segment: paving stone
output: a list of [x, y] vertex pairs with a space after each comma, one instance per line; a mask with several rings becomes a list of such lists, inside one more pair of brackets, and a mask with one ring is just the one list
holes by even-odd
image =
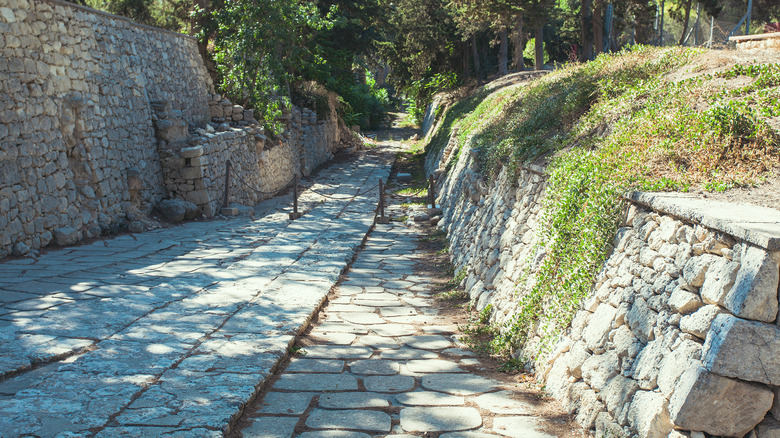
[[547, 434], [538, 430], [540, 427], [538, 419], [526, 416], [514, 416], [510, 417], [493, 417], [493, 430], [504, 436], [516, 438], [554, 438], [554, 435]]
[[320, 340], [327, 342], [331, 344], [344, 345], [348, 345], [352, 344], [357, 337], [357, 335], [350, 333], [346, 333], [333, 332], [329, 333], [311, 333], [312, 338]]
[[408, 391], [415, 387], [415, 380], [413, 377], [400, 375], [394, 375], [392, 376], [370, 376], [363, 379], [363, 382], [367, 390], [377, 392], [383, 392], [392, 393]]
[[316, 358], [337, 359], [341, 358], [346, 359], [367, 359], [373, 354], [373, 350], [367, 347], [349, 346], [344, 346], [336, 345], [332, 346], [322, 345], [317, 345], [304, 348], [307, 358]]
[[296, 425], [298, 421], [298, 417], [257, 417], [250, 426], [242, 431], [243, 438], [290, 438], [294, 431]]
[[445, 360], [431, 359], [426, 359], [422, 360], [411, 360], [406, 364], [409, 370], [414, 373], [453, 373], [466, 372], [462, 369], [454, 362]]
[[339, 321], [326, 321], [326, 322], [319, 324], [316, 329], [316, 332], [323, 333], [329, 333], [334, 332], [343, 333], [364, 334], [368, 334], [368, 328], [358, 325], [343, 322]]
[[387, 337], [372, 335], [365, 335], [367, 336], [362, 336], [354, 343], [357, 345], [364, 345], [379, 349], [396, 349], [400, 348], [400, 344], [391, 337]]
[[406, 347], [403, 347], [395, 350], [386, 350], [381, 352], [379, 356], [383, 359], [396, 360], [425, 359], [437, 359], [439, 355], [434, 352]]
[[346, 429], [385, 432], [391, 431], [391, 417], [384, 412], [367, 410], [330, 410], [314, 409], [309, 415], [306, 420], [306, 426], [316, 429]]
[[399, 363], [378, 359], [361, 360], [350, 364], [350, 371], [355, 374], [366, 375], [393, 375], [399, 373]]
[[343, 374], [283, 374], [280, 378], [274, 385], [274, 389], [281, 390], [314, 391], [332, 391], [355, 390], [358, 388], [357, 379], [351, 375]]
[[387, 399], [387, 395], [370, 392], [346, 392], [342, 393], [321, 394], [319, 398], [319, 406], [323, 408], [332, 409], [345, 409], [368, 408], [380, 408], [389, 406], [389, 402]]
[[342, 313], [338, 316], [343, 320], [350, 323], [357, 324], [373, 325], [374, 324], [386, 324], [387, 321], [375, 313], [357, 312], [352, 313]]
[[414, 309], [400, 306], [396, 307], [389, 307], [385, 306], [383, 307], [379, 307], [380, 314], [384, 317], [406, 316], [409, 315], [416, 315], [417, 311]]
[[455, 395], [469, 395], [485, 393], [491, 391], [499, 386], [499, 382], [490, 379], [475, 375], [465, 374], [433, 374], [422, 377], [422, 386], [426, 389], [443, 392]]
[[340, 373], [344, 370], [345, 362], [342, 360], [320, 359], [293, 358], [285, 371], [289, 372], [304, 373]]
[[468, 407], [446, 407], [439, 406], [435, 407], [407, 407], [402, 409], [400, 413], [400, 423], [403, 430], [410, 432], [436, 432], [453, 431], [473, 429], [482, 425], [482, 419], [479, 413], [476, 409]]
[[272, 414], [301, 415], [307, 409], [313, 397], [317, 393], [297, 392], [292, 393], [282, 392], [270, 392], [264, 396], [259, 412], [262, 414]]
[[495, 438], [497, 435], [480, 432], [466, 431], [458, 432], [453, 432], [441, 434], [438, 438]]
[[374, 325], [370, 327], [373, 332], [380, 336], [395, 337], [404, 336], [413, 334], [417, 332], [417, 328], [413, 325], [409, 324], [383, 324], [379, 325]]
[[498, 414], [530, 415], [533, 411], [532, 407], [529, 403], [514, 398], [515, 393], [511, 391], [500, 391], [481, 395], [473, 399], [479, 408]]
[[411, 347], [420, 349], [433, 350], [442, 350], [453, 346], [452, 340], [440, 335], [431, 334], [429, 335], [417, 335], [400, 338], [399, 341]]
[[305, 432], [299, 435], [298, 434], [298, 438], [371, 438], [371, 435], [361, 432], [350, 431], [336, 430], [318, 430], [320, 431], [309, 432]]
[[465, 398], [461, 396], [457, 396], [430, 391], [414, 391], [396, 395], [396, 399], [399, 403], [410, 406], [448, 406], [465, 405]]

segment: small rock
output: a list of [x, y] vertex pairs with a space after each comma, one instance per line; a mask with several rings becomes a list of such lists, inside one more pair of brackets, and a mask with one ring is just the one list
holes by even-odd
[[143, 223], [139, 221], [133, 221], [128, 224], [128, 231], [132, 233], [139, 233], [143, 232], [145, 228]]
[[435, 226], [436, 225], [439, 223], [442, 217], [440, 216], [435, 216], [430, 219], [430, 223]]
[[69, 227], [61, 227], [54, 230], [55, 243], [60, 246], [67, 246], [75, 244], [79, 239], [79, 233], [76, 229]]
[[13, 250], [13, 254], [16, 256], [26, 256], [30, 251], [31, 250], [29, 246], [23, 242], [18, 242], [14, 245]]
[[161, 201], [158, 205], [158, 209], [165, 219], [174, 223], [183, 221], [186, 218], [192, 218], [197, 214], [198, 208], [196, 205], [190, 202], [178, 199], [169, 199]]

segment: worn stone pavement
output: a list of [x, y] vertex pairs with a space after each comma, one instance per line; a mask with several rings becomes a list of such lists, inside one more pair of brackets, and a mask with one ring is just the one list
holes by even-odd
[[[425, 256], [416, 250], [420, 230], [397, 221], [387, 225], [377, 224], [347, 274], [331, 295], [328, 304], [303, 341], [303, 347], [242, 418], [244, 438], [290, 438], [341, 437], [345, 438], [396, 437], [486, 438], [500, 436], [531, 438], [546, 438], [552, 436], [542, 431], [543, 423], [530, 403], [517, 398], [517, 386], [471, 372], [481, 361], [458, 342], [456, 326], [439, 315], [433, 299], [439, 287], [431, 277], [415, 273], [415, 264]], [[397, 217], [409, 214], [396, 205], [390, 214]]]
[[257, 220], [246, 217], [188, 224], [136, 235], [127, 235], [86, 245], [49, 251], [37, 259], [0, 260], [0, 436], [71, 437], [160, 436], [197, 437], [222, 436], [285, 354], [292, 340], [306, 325], [357, 250], [373, 223], [377, 190], [356, 197], [390, 174], [393, 150], [365, 152], [355, 161], [336, 163], [316, 175], [317, 189], [337, 199], [327, 198], [308, 192], [300, 196], [304, 210], [309, 210], [300, 220], [288, 221], [289, 196], [267, 201], [258, 207]]

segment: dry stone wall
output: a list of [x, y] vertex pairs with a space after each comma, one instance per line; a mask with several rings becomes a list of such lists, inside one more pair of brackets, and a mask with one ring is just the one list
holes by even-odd
[[[780, 329], [778, 325], [778, 281], [780, 277], [780, 211], [756, 207], [721, 203], [684, 196], [635, 193], [628, 199], [625, 218], [613, 241], [613, 249], [581, 309], [550, 352], [533, 360], [537, 375], [549, 393], [563, 401], [582, 425], [599, 436], [675, 437], [734, 436], [775, 437], [780, 431], [780, 404], [775, 399], [780, 383]], [[490, 309], [492, 322], [499, 325], [511, 320], [518, 298], [535, 281], [534, 276], [544, 257], [544, 250], [536, 243], [546, 184], [545, 169], [526, 167], [514, 181], [504, 172], [490, 185], [480, 178], [475, 154], [453, 136], [449, 145], [427, 164], [429, 172], [440, 175], [438, 200], [444, 211], [441, 223], [450, 240], [450, 252], [456, 272], [466, 272], [464, 284], [477, 310]], [[532, 339], [523, 354], [530, 358], [538, 338]], [[465, 148], [457, 162], [451, 163], [459, 146]]]
[[125, 229], [143, 230], [143, 220], [162, 199], [176, 197], [193, 202], [206, 217], [215, 214], [222, 202], [226, 160], [232, 160], [236, 171], [249, 186], [232, 190], [230, 201], [251, 204], [264, 196], [255, 190], [273, 192], [285, 184], [295, 172], [307, 174], [331, 157], [340, 140], [335, 106], [326, 120], [318, 120], [311, 110], [295, 108], [286, 116], [287, 128], [281, 138], [267, 141], [252, 112], [215, 94], [210, 79], [193, 38], [133, 23], [126, 19], [57, 0], [0, 0], [0, 227], [0, 258], [12, 253], [21, 254], [52, 244], [69, 245], [86, 238]]

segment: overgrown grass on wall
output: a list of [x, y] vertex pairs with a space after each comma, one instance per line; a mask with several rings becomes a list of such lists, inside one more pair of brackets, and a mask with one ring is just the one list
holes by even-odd
[[456, 104], [445, 116], [444, 132], [433, 138], [429, 150], [443, 146], [450, 126], [459, 126], [461, 141], [473, 136], [468, 146], [477, 149], [484, 179], [493, 180], [503, 168], [516, 174], [522, 164], [543, 157], [548, 161], [549, 182], [537, 250], [547, 253], [539, 271], [520, 280], [518, 287], [518, 309], [512, 321], [499, 329], [491, 344], [494, 354], [513, 355], [533, 336], [542, 337], [528, 360], [544, 353], [567, 325], [589, 292], [602, 265], [618, 225], [622, 194], [631, 189], [685, 191], [696, 185], [712, 191], [757, 183], [780, 162], [777, 133], [766, 123], [767, 118], [780, 116], [780, 65], [734, 66], [716, 75], [695, 73], [702, 68], [700, 61], [714, 54], [685, 48], [664, 49], [637, 47], [619, 54], [599, 56], [594, 62], [566, 67], [526, 86], [504, 89], [489, 95], [479, 93]]

